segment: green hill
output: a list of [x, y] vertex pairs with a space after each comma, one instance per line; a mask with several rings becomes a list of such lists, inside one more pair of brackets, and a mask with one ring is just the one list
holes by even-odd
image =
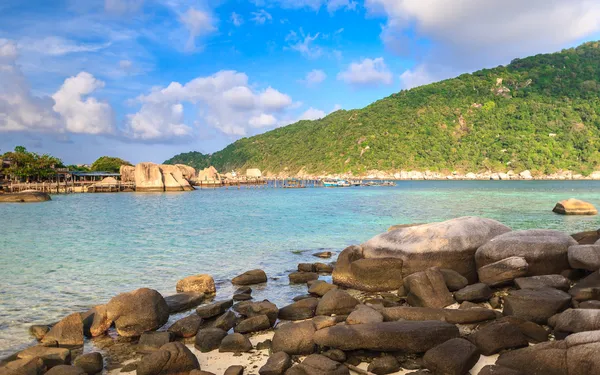
[[484, 70], [394, 94], [359, 110], [340, 110], [316, 121], [303, 121], [256, 136], [242, 139], [211, 155], [191, 153], [177, 155], [165, 163], [186, 163], [198, 168], [213, 165], [219, 170], [243, 169], [256, 166], [264, 171], [296, 173], [302, 168], [310, 174], [349, 172], [362, 175], [369, 170], [395, 171], [402, 170], [460, 171], [467, 172], [521, 170], [527, 169], [541, 173], [552, 173], [560, 169], [588, 173], [600, 166], [600, 42], [590, 42], [576, 48], [515, 60], [508, 65]]

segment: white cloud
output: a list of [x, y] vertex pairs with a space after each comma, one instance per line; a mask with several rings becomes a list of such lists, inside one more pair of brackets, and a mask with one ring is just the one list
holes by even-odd
[[320, 57], [323, 53], [323, 49], [319, 46], [313, 43], [319, 37], [320, 33], [317, 33], [313, 36], [310, 34], [305, 35], [302, 29], [300, 31], [302, 38], [299, 39], [296, 33], [292, 31], [286, 38], [286, 40], [298, 41], [289, 45], [289, 48], [296, 51], [300, 53], [304, 56], [308, 58], [313, 59]]
[[243, 20], [242, 16], [236, 13], [237, 12], [232, 12], [231, 16], [230, 18], [232, 23], [237, 27], [241, 26], [243, 24]]
[[330, 13], [332, 13], [338, 10], [343, 9], [353, 10], [357, 7], [357, 2], [353, 0], [252, 0], [253, 3], [258, 6], [275, 5], [290, 9], [297, 9], [308, 8], [315, 11], [319, 11], [324, 5]]
[[311, 107], [308, 109], [303, 113], [302, 113], [298, 119], [298, 121], [303, 120], [315, 120], [320, 119], [326, 116], [326, 114], [324, 111]]
[[[217, 129], [226, 135], [235, 136], [243, 136], [257, 128], [271, 127], [278, 124], [276, 114], [293, 106], [292, 98], [271, 87], [261, 91], [253, 89], [246, 74], [234, 71], [221, 71], [207, 77], [198, 77], [184, 84], [174, 82], [163, 88], [155, 88], [147, 95], [140, 96], [138, 100], [141, 104], [140, 110], [136, 113], [127, 116], [126, 133], [132, 138], [147, 141], [161, 141], [194, 135], [200, 126], [208, 126]], [[186, 104], [194, 109], [193, 113], [184, 114]], [[181, 111], [172, 111], [173, 105], [180, 105]], [[185, 123], [186, 118], [193, 121], [193, 126]]]
[[95, 79], [91, 74], [83, 72], [75, 77], [68, 78], [57, 92], [51, 97], [46, 96], [42, 97], [34, 96], [31, 92], [28, 82], [17, 64], [17, 48], [14, 42], [4, 39], [0, 39], [0, 103], [0, 131], [29, 131], [63, 133], [69, 132], [93, 134], [110, 133], [114, 132], [114, 122], [110, 105], [87, 96], [103, 86], [102, 82]]
[[253, 17], [251, 18], [256, 24], [260, 24], [260, 25], [264, 24], [268, 21], [272, 21], [272, 15], [263, 9], [261, 9], [257, 12], [252, 12]]
[[337, 77], [338, 79], [350, 84], [360, 86], [387, 84], [391, 84], [393, 81], [393, 75], [389, 70], [382, 57], [372, 59], [366, 58], [359, 62], [355, 62], [350, 65], [347, 70], [339, 73]]
[[104, 0], [104, 7], [107, 12], [122, 14], [137, 12], [142, 6], [145, 0]]
[[342, 109], [342, 106], [339, 104], [335, 104], [331, 112], [329, 113], [332, 113]]
[[420, 65], [415, 68], [411, 70], [407, 70], [402, 74], [400, 76], [401, 85], [403, 89], [408, 89], [428, 84], [434, 82], [438, 80], [428, 69], [425, 65]]
[[180, 22], [189, 30], [189, 37], [185, 47], [188, 52], [196, 49], [196, 40], [198, 37], [202, 37], [217, 31], [216, 25], [216, 21], [210, 13], [190, 7], [185, 13], [180, 16]]
[[324, 71], [315, 69], [307, 73], [305, 78], [304, 81], [308, 86], [316, 85], [321, 83], [325, 80], [327, 76]]
[[73, 133], [100, 134], [113, 132], [114, 120], [114, 115], [111, 107], [108, 103], [99, 101], [91, 97], [83, 98], [98, 89], [104, 87], [104, 82], [95, 79], [94, 76], [86, 72], [81, 72], [76, 76], [68, 78], [61, 87], [52, 97], [55, 102], [53, 109], [63, 117], [66, 123], [66, 130]]
[[352, 0], [328, 0], [326, 5], [328, 12], [333, 13], [340, 9], [352, 10], [356, 10], [357, 2]]
[[442, 61], [447, 65], [462, 69], [468, 69], [508, 62], [512, 58], [525, 56], [536, 53], [555, 51], [568, 44], [600, 31], [600, 2], [587, 0], [530, 0], [526, 2], [519, 0], [464, 0], [458, 1], [436, 0], [423, 1], [409, 0], [365, 0], [365, 7], [373, 14], [384, 14], [388, 19], [381, 36], [386, 45], [395, 51], [402, 48], [401, 44], [406, 43], [406, 36], [409, 29], [414, 31], [418, 37], [428, 39], [433, 43], [432, 52], [427, 59], [430, 63]]
[[90, 44], [78, 43], [61, 37], [53, 36], [49, 36], [41, 39], [25, 38], [19, 44], [19, 49], [21, 50], [34, 52], [39, 54], [55, 56], [60, 56], [73, 53], [90, 52], [97, 52], [108, 47], [112, 44], [110, 42], [99, 44]]

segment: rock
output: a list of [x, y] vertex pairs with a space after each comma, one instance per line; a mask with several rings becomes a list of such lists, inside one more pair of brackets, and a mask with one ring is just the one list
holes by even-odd
[[556, 204], [553, 210], [554, 213], [565, 215], [595, 215], [599, 212], [591, 203], [571, 198], [570, 199], [561, 201]]
[[488, 264], [478, 269], [479, 278], [481, 282], [492, 286], [501, 285], [512, 281], [517, 278], [527, 275], [529, 266], [524, 257], [515, 257], [506, 258], [493, 263]]
[[460, 304], [459, 309], [463, 310], [475, 308], [482, 308], [482, 306], [476, 303], [471, 302], [467, 301], [464, 301]]
[[189, 191], [194, 190], [189, 183], [183, 176], [181, 169], [174, 165], [159, 165], [160, 172], [162, 172], [165, 191]]
[[206, 305], [199, 306], [196, 310], [197, 315], [204, 319], [215, 317], [224, 313], [231, 307], [233, 306], [233, 300], [225, 300], [221, 301], [217, 301]]
[[93, 353], [88, 353], [80, 355], [74, 360], [73, 364], [78, 367], [84, 370], [85, 373], [89, 375], [94, 375], [102, 372], [104, 366], [103, 363], [103, 358], [101, 354], [97, 352], [91, 352]]
[[483, 308], [463, 310], [453, 309], [444, 309], [426, 308], [401, 306], [401, 307], [384, 308], [382, 312], [385, 321], [397, 321], [401, 320], [414, 321], [444, 321], [453, 324], [469, 324], [482, 322], [496, 319], [496, 312]]
[[83, 346], [84, 342], [83, 327], [83, 321], [79, 313], [73, 313], [54, 325], [41, 341], [42, 343], [57, 342], [60, 347], [66, 347], [71, 348]]
[[461, 375], [468, 374], [470, 369], [472, 369], [479, 360], [480, 354], [476, 346], [467, 340], [460, 338], [454, 338], [427, 351], [424, 356], [424, 366], [435, 374], [454, 375]]
[[283, 375], [287, 369], [291, 368], [292, 362], [290, 356], [284, 352], [278, 352], [271, 355], [268, 359], [265, 365], [259, 369], [259, 375]]
[[509, 316], [515, 316], [541, 324], [545, 324], [549, 318], [555, 314], [564, 310], [571, 304], [571, 297], [568, 293], [555, 289], [545, 288], [543, 289], [523, 289], [510, 292], [504, 299], [504, 305], [503, 314]]
[[600, 244], [598, 245], [578, 245], [572, 246], [568, 248], [568, 260], [571, 267], [575, 269], [581, 269], [591, 271], [596, 271], [600, 269]]
[[404, 351], [410, 353], [422, 353], [448, 340], [460, 336], [457, 326], [443, 322], [431, 321], [418, 322], [414, 321], [401, 321], [399, 322], [388, 322], [353, 325], [338, 325], [317, 331], [314, 335], [314, 342], [319, 345], [344, 350], [356, 350], [360, 349], [382, 351]]
[[588, 301], [580, 302], [578, 308], [583, 309], [600, 309], [600, 301], [596, 300], [590, 300]]
[[254, 298], [249, 294], [234, 294], [232, 298], [234, 299], [232, 300], [237, 302], [241, 301], [246, 301], [251, 300]]
[[326, 251], [322, 252], [314, 253], [313, 256], [321, 258], [331, 258], [333, 254], [329, 251]]
[[573, 297], [573, 300], [580, 302], [582, 301], [600, 299], [600, 272], [595, 272], [581, 280], [576, 284], [569, 290], [569, 294]]
[[198, 275], [190, 276], [178, 281], [176, 286], [176, 290], [178, 293], [185, 292], [194, 292], [208, 294], [216, 294], [216, 289], [213, 277], [209, 275], [205, 274], [200, 274]]
[[596, 230], [597, 231], [588, 231], [576, 233], [572, 235], [573, 239], [577, 241], [579, 245], [590, 245], [596, 243], [599, 239], [600, 241], [600, 231]]
[[473, 256], [478, 248], [493, 238], [511, 229], [494, 220], [474, 217], [463, 217], [443, 222], [419, 225], [397, 229], [379, 235], [360, 246], [353, 246], [346, 249], [339, 255], [333, 274], [333, 283], [350, 288], [369, 291], [397, 290], [403, 284], [402, 280], [409, 275], [435, 266], [456, 271], [472, 282], [477, 281], [476, 269]]
[[50, 327], [46, 325], [31, 325], [29, 329], [29, 333], [39, 341], [41, 341], [46, 334], [50, 331]]
[[236, 305], [234, 308], [238, 313], [248, 318], [261, 315], [266, 315], [269, 319], [271, 326], [274, 326], [276, 321], [278, 317], [279, 310], [276, 305], [266, 300], [259, 302], [242, 302]]
[[322, 274], [331, 274], [333, 271], [334, 267], [330, 265], [322, 263], [314, 263], [315, 272]]
[[468, 337], [468, 338], [479, 350], [482, 354], [488, 356], [498, 353], [503, 350], [519, 348], [528, 346], [529, 342], [525, 336], [517, 326], [505, 321], [495, 321], [484, 326]]
[[338, 349], [331, 349], [327, 351], [322, 353], [320, 353], [330, 359], [341, 363], [345, 362], [347, 358], [346, 354], [342, 351]]
[[98, 305], [93, 308], [86, 313], [83, 319], [84, 335], [88, 337], [97, 337], [105, 334], [112, 324], [112, 321], [108, 318], [106, 305]]
[[134, 172], [136, 191], [139, 192], [161, 192], [165, 191], [165, 186], [163, 180], [163, 175], [158, 165], [153, 163], [140, 163], [135, 166]]
[[120, 170], [119, 172], [121, 176], [121, 182], [124, 183], [135, 183], [135, 167], [130, 165], [122, 165], [120, 166]]
[[267, 277], [264, 271], [259, 269], [248, 271], [234, 278], [231, 282], [235, 285], [250, 285], [263, 283], [267, 282]]
[[198, 370], [193, 370], [188, 374], [191, 375], [217, 375], [211, 372]]
[[478, 375], [526, 375], [521, 372], [520, 371], [505, 367], [496, 365], [488, 365], [483, 367], [480, 371]]
[[17, 353], [17, 358], [27, 360], [38, 357], [42, 359], [46, 367], [50, 368], [59, 365], [67, 365], [71, 363], [71, 354], [69, 349], [65, 348], [47, 347], [38, 345], [27, 348], [21, 352]]
[[385, 357], [380, 357], [373, 360], [369, 365], [367, 371], [374, 374], [379, 375], [384, 375], [394, 373], [400, 371], [401, 368], [399, 363], [395, 357], [391, 356], [383, 356]]
[[46, 367], [42, 359], [35, 357], [31, 358], [25, 359], [19, 359], [11, 361], [5, 364], [0, 364], [0, 374], [11, 375], [43, 375], [46, 371]]
[[448, 306], [456, 302], [455, 301], [448, 289], [442, 274], [438, 269], [430, 268], [430, 269], [412, 274], [404, 279], [404, 287], [408, 293], [407, 297], [407, 301], [411, 306], [440, 308]]
[[474, 302], [483, 302], [489, 300], [492, 296], [493, 292], [487, 284], [481, 283], [470, 285], [454, 293], [454, 298], [459, 302], [467, 301]]
[[308, 292], [315, 295], [322, 297], [323, 296], [329, 291], [333, 289], [337, 289], [337, 286], [326, 282], [321, 280], [317, 280], [309, 287]]
[[261, 331], [268, 330], [271, 326], [269, 319], [266, 315], [260, 315], [249, 318], [242, 321], [235, 327], [234, 331], [240, 333], [244, 334]]
[[52, 368], [45, 374], [49, 375], [86, 375], [85, 371], [79, 367], [67, 365], [59, 365]]
[[479, 248], [475, 254], [475, 259], [478, 269], [488, 265], [510, 257], [521, 257], [525, 259], [528, 265], [527, 274], [518, 276], [532, 276], [541, 275], [558, 274], [562, 271], [570, 268], [567, 253], [570, 246], [577, 245], [577, 242], [570, 236], [562, 232], [551, 230], [541, 230], [535, 229], [510, 232], [498, 236], [492, 239]]
[[314, 264], [310, 263], [300, 263], [297, 268], [298, 272], [316, 272]]
[[181, 164], [175, 164], [175, 166], [179, 168], [183, 176], [186, 180], [190, 181], [194, 179], [196, 175], [196, 171], [193, 167]]
[[363, 305], [358, 305], [356, 309], [351, 313], [346, 320], [346, 323], [350, 325], [358, 324], [375, 323], [383, 322], [383, 315], [379, 312], [370, 307]]
[[170, 332], [176, 337], [187, 338], [192, 337], [196, 335], [202, 323], [202, 319], [195, 313], [190, 314], [190, 315], [178, 320], [174, 323], [168, 328], [168, 332]]
[[107, 315], [108, 319], [114, 322], [119, 335], [126, 337], [139, 336], [144, 332], [158, 329], [168, 321], [169, 315], [169, 308], [161, 294], [154, 290], [146, 288], [141, 288], [132, 292], [124, 293], [112, 298], [107, 305]]
[[0, 194], [0, 203], [30, 203], [50, 201], [51, 199], [50, 195], [46, 193], [40, 192], [21, 192], [17, 193], [8, 193]]
[[442, 273], [445, 282], [448, 289], [452, 292], [465, 288], [469, 283], [467, 279], [456, 271], [449, 269], [444, 269], [442, 268], [438, 270]]
[[205, 297], [204, 293], [192, 292], [182, 292], [177, 294], [165, 297], [165, 301], [168, 305], [170, 314], [173, 314], [191, 309], [199, 305], [204, 301]]
[[566, 291], [570, 288], [570, 281], [566, 277], [556, 274], [558, 275], [545, 275], [528, 277], [516, 278], [514, 281], [516, 286], [520, 289], [538, 289], [547, 287], [561, 290]]
[[229, 367], [225, 370], [224, 375], [242, 375], [244, 372], [244, 367], [239, 365], [235, 365]]
[[286, 306], [279, 310], [279, 319], [285, 320], [289, 320], [293, 321], [300, 320], [309, 319], [315, 316], [315, 312], [319, 301], [317, 298], [307, 298], [294, 303], [290, 305]]
[[280, 326], [275, 332], [272, 343], [272, 351], [275, 353], [283, 351], [290, 355], [306, 355], [314, 353], [315, 349], [315, 344], [313, 338], [315, 332], [315, 328], [312, 321], [304, 321], [299, 323], [291, 323]]
[[555, 331], [567, 333], [575, 333], [587, 331], [593, 331], [600, 330], [600, 310], [590, 309], [568, 309], [557, 316], [555, 326], [554, 324]]
[[217, 328], [206, 328], [198, 331], [195, 338], [195, 348], [199, 350], [204, 353], [212, 351], [218, 349], [220, 345], [222, 340], [227, 336], [227, 332], [221, 329]]
[[228, 334], [221, 342], [221, 344], [219, 347], [219, 352], [230, 352], [237, 353], [248, 352], [252, 349], [252, 345], [248, 338], [243, 335], [239, 333]]
[[293, 370], [292, 374], [315, 375], [351, 375], [347, 367], [322, 355], [316, 354], [311, 354], [302, 363], [290, 369], [286, 374]]
[[338, 318], [342, 318], [340, 317], [321, 316], [317, 316], [312, 319], [312, 321], [316, 330], [318, 330], [332, 326], [336, 325], [338, 322]]
[[520, 318], [512, 316], [506, 316], [496, 321], [499, 322], [507, 322], [511, 324], [516, 326], [527, 338], [530, 343], [536, 343], [548, 341], [548, 337], [549, 333], [545, 328], [533, 322]]
[[560, 340], [543, 343], [525, 348], [501, 354], [496, 364], [506, 367], [521, 371], [523, 374], [532, 375], [553, 375], [576, 374], [597, 374], [600, 367], [600, 358], [597, 354], [600, 343], [600, 332], [584, 332], [571, 335], [564, 340]]
[[158, 350], [142, 358], [137, 367], [136, 371], [137, 375], [181, 375], [188, 374], [191, 370], [200, 369], [199, 361], [194, 354], [183, 344], [179, 342], [173, 342], [164, 345]]
[[245, 294], [250, 295], [252, 292], [252, 288], [248, 286], [242, 286], [238, 288], [237, 288], [234, 294]]
[[317, 306], [316, 315], [345, 315], [351, 313], [360, 302], [346, 292], [338, 289], [333, 289], [328, 292], [322, 297]]
[[138, 345], [138, 351], [152, 351], [160, 349], [163, 346], [171, 341], [171, 334], [168, 332], [162, 331], [164, 332], [144, 332], [140, 337]]
[[313, 280], [317, 280], [319, 276], [317, 273], [311, 272], [294, 272], [289, 275], [289, 280], [291, 284], [299, 284], [306, 283], [309, 281]]
[[214, 324], [214, 327], [217, 328], [223, 329], [223, 330], [228, 332], [230, 330], [237, 324], [238, 320], [234, 312], [230, 311], [228, 311], [223, 314], [217, 318]]

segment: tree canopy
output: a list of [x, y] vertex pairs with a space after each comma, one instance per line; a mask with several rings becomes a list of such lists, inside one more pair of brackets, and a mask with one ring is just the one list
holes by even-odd
[[119, 173], [121, 165], [132, 165], [129, 162], [122, 159], [116, 157], [102, 156], [93, 163], [90, 168], [93, 171], [99, 171], [115, 173]]
[[26, 147], [20, 146], [16, 146], [14, 151], [5, 153], [2, 157], [11, 161], [10, 167], [8, 169], [8, 174], [14, 178], [21, 180], [45, 180], [56, 175], [55, 168], [59, 168], [64, 167], [61, 160], [48, 154], [44, 154], [40, 155], [36, 153], [27, 151]]
[[466, 172], [521, 170], [528, 169], [535, 173], [552, 173], [560, 169], [588, 173], [600, 167], [600, 42], [590, 42], [577, 47], [554, 53], [513, 60], [510, 64], [399, 92], [359, 110], [339, 110], [317, 121], [303, 121], [252, 137], [241, 139], [210, 156], [195, 152], [177, 155], [165, 163], [185, 163], [198, 168], [213, 165], [220, 170], [258, 168], [264, 171], [295, 173], [301, 170], [314, 174], [351, 172], [362, 175], [370, 170], [394, 171], [403, 170], [461, 171]]

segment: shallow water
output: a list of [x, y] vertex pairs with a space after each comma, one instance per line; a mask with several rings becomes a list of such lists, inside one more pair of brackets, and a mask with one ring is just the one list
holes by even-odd
[[399, 182], [397, 187], [383, 187], [328, 189], [225, 189], [163, 194], [83, 194], [53, 197], [53, 201], [39, 204], [3, 204], [0, 208], [0, 358], [32, 342], [26, 331], [30, 324], [53, 322], [74, 311], [85, 310], [90, 306], [106, 302], [117, 293], [143, 287], [154, 288], [166, 295], [174, 293], [176, 281], [191, 274], [210, 273], [215, 277], [221, 297], [229, 297], [233, 289], [228, 280], [247, 269], [263, 268], [272, 279], [265, 288], [256, 290], [255, 299], [267, 297], [280, 306], [289, 303], [292, 296], [307, 292], [305, 287], [287, 285], [287, 275], [299, 262], [318, 261], [310, 254], [323, 249], [339, 252], [348, 245], [360, 243], [396, 224], [437, 221], [467, 215], [483, 216], [499, 220], [515, 229], [540, 228], [558, 229], [569, 233], [600, 228], [600, 217], [576, 217], [555, 215], [550, 211], [558, 200], [575, 197], [600, 205], [600, 181], [419, 181], [415, 182]]

